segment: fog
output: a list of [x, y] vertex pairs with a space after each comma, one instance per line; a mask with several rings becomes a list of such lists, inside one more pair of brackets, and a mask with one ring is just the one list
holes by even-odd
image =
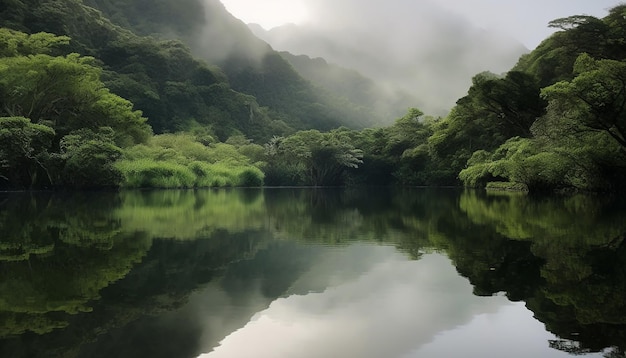
[[[605, 16], [608, 8], [617, 5], [618, 0], [553, 0], [549, 1], [475, 0], [470, 2], [458, 0], [291, 0], [287, 3], [276, 0], [268, 0], [261, 6], [246, 0], [222, 0], [234, 16], [240, 16], [243, 22], [253, 14], [255, 19], [267, 18], [272, 23], [291, 17], [300, 24], [290, 24], [272, 28], [250, 25], [252, 32], [275, 50], [322, 58], [333, 64], [356, 70], [379, 85], [376, 91], [381, 103], [393, 108], [400, 106], [396, 112], [401, 114], [409, 106], [417, 107], [431, 115], [446, 115], [458, 99], [466, 94], [473, 76], [484, 71], [502, 74], [511, 69], [522, 54], [527, 53], [555, 30], [546, 26], [551, 19], [578, 14], [587, 14], [600, 17]], [[262, 56], [269, 49], [261, 42], [257, 42], [244, 35], [245, 27], [243, 23], [234, 25], [242, 31], [232, 31], [235, 19], [221, 19], [215, 6], [223, 6], [218, 0], [204, 0], [207, 10], [207, 26], [197, 39], [196, 47], [202, 56], [215, 62], [229, 59], [233, 52], [242, 53], [250, 59]], [[394, 118], [384, 118], [388, 122]], [[381, 113], [390, 111], [384, 108]]]
[[412, 95], [416, 102], [411, 105], [418, 107], [428, 114], [445, 115], [455, 102], [467, 92], [473, 75], [483, 71], [502, 73], [510, 69], [527, 49], [522, 43], [512, 38], [479, 28], [463, 17], [435, 2], [406, 0], [370, 0], [366, 2], [355, 0], [344, 0], [340, 2], [328, 0], [318, 0], [309, 2], [309, 19], [306, 24], [281, 26], [266, 32], [254, 26], [256, 35], [266, 41], [275, 49], [322, 58], [344, 67], [352, 68], [373, 79], [391, 92], [404, 91]]
[[259, 61], [267, 52], [271, 50], [267, 43], [253, 36], [250, 36], [250, 30], [239, 20], [231, 16], [224, 16], [227, 12], [223, 4], [218, 0], [196, 0], [203, 4], [204, 10], [204, 23], [199, 31], [185, 40], [189, 41], [194, 54], [199, 56], [214, 64], [219, 64], [233, 57], [241, 57], [253, 62]]

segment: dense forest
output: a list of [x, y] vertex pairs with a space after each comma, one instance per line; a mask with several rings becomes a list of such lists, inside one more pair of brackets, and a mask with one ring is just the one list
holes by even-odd
[[[559, 30], [504, 74], [482, 73], [476, 74], [466, 95], [442, 118], [429, 116], [413, 107], [391, 125], [381, 126], [393, 120], [374, 110], [369, 80], [345, 69], [322, 77], [321, 71], [334, 69], [326, 63], [279, 53], [255, 37], [245, 25], [227, 13], [220, 1], [66, 0], [3, 0], [0, 4], [0, 189], [157, 187], [172, 188], [279, 185], [456, 185], [519, 188], [532, 191], [575, 190], [623, 190], [626, 176], [626, 5], [615, 6], [604, 19], [579, 15], [554, 20], [548, 25]], [[331, 81], [340, 74], [346, 81]], [[306, 78], [321, 78], [317, 83]]]

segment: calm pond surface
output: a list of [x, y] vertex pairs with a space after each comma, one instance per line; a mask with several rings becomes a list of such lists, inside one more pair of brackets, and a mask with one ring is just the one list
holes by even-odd
[[289, 357], [395, 357], [402, 358], [435, 357], [624, 357], [626, 342], [626, 206], [623, 201], [604, 196], [532, 197], [450, 189], [366, 189], [245, 189], [182, 191], [134, 191], [115, 193], [0, 193], [0, 357]]

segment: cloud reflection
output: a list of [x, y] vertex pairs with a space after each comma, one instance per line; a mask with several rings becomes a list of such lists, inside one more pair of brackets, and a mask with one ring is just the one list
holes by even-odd
[[[267, 309], [256, 314], [248, 324], [226, 337], [214, 351], [200, 357], [206, 358], [223, 357], [366, 357], [398, 357], [407, 354], [432, 341], [439, 333], [470, 322], [477, 314], [495, 312], [501, 307], [509, 304], [505, 297], [480, 298], [472, 295], [472, 288], [465, 278], [459, 277], [448, 259], [440, 254], [425, 255], [420, 261], [407, 261], [402, 254], [389, 252], [392, 248], [379, 247], [372, 249], [389, 251], [386, 260], [376, 262], [362, 275], [348, 282], [331, 287], [322, 292], [303, 295], [294, 295], [276, 300]], [[347, 260], [342, 263], [346, 268], [355, 263]]]

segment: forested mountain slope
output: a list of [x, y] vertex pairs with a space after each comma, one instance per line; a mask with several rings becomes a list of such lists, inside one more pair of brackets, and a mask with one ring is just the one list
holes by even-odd
[[71, 40], [68, 46], [57, 52], [61, 54], [73, 52], [92, 57], [103, 67], [102, 80], [111, 91], [133, 102], [135, 108], [141, 110], [156, 133], [169, 132], [187, 129], [197, 124], [209, 127], [219, 137], [226, 138], [234, 131], [240, 131], [254, 138], [262, 138], [270, 135], [263, 132], [272, 127], [288, 129], [285, 123], [273, 122], [252, 96], [236, 92], [231, 89], [225, 75], [218, 69], [195, 59], [181, 42], [171, 40], [161, 41], [146, 37], [139, 37], [130, 31], [114, 25], [98, 11], [76, 0], [46, 1], [25, 0], [16, 2], [10, 7], [3, 9], [0, 26], [24, 31], [28, 33], [49, 32], [58, 35], [68, 35]]
[[327, 91], [337, 98], [345, 98], [347, 105], [351, 104], [359, 106], [381, 118], [381, 123], [387, 125], [392, 124], [394, 119], [400, 117], [406, 112], [407, 108], [415, 106], [415, 97], [410, 93], [384, 88], [370, 78], [364, 76], [356, 70], [342, 67], [328, 62], [322, 58], [311, 58], [306, 55], [295, 55], [281, 50], [280, 55], [291, 64], [298, 73], [313, 84]]
[[[188, 128], [194, 122], [212, 126], [219, 137], [226, 139], [235, 129], [254, 139], [268, 139], [271, 134], [285, 133], [293, 129], [319, 128], [328, 129], [341, 125], [364, 127], [377, 120], [372, 115], [349, 103], [338, 101], [323, 91], [316, 89], [298, 75], [293, 68], [266, 44], [252, 35], [245, 25], [230, 15], [219, 1], [210, 1], [203, 4], [198, 1], [162, 1], [158, 2], [87, 0], [87, 5], [97, 6], [102, 13], [77, 0], [51, 1], [15, 0], [1, 9], [0, 26], [32, 33], [43, 31], [71, 37], [72, 41], [68, 50], [95, 57], [102, 62], [106, 71], [103, 80], [112, 91], [132, 101], [138, 109], [142, 110], [157, 133]], [[193, 53], [220, 67], [210, 67], [195, 59], [182, 43], [138, 36], [134, 33], [181, 39], [191, 46]], [[119, 25], [114, 25], [106, 16]]]
[[[191, 3], [100, 2], [91, 4], [117, 10], [110, 15], [121, 25], [132, 26], [127, 29], [113, 23], [97, 10], [78, 0], [16, 0], [0, 3], [0, 27], [20, 31], [2, 30], [2, 62], [3, 80], [0, 84], [2, 100], [1, 118], [0, 187], [23, 188], [70, 186], [75, 187], [119, 186], [123, 181], [132, 186], [192, 186], [261, 185], [263, 175], [258, 169], [262, 146], [249, 146], [251, 139], [263, 144], [273, 136], [285, 135], [301, 129], [329, 129], [344, 125], [362, 127], [373, 119], [369, 112], [317, 89], [297, 74], [292, 67], [266, 44], [253, 36], [245, 25], [228, 14], [219, 1], [207, 2], [201, 11]], [[139, 36], [133, 31], [180, 38], [194, 45], [195, 53], [222, 65], [223, 69], [194, 58], [187, 46], [178, 40], [166, 40]], [[163, 133], [186, 131], [194, 134], [150, 139], [150, 133]], [[196, 16], [183, 27], [176, 19], [186, 20], [186, 16]], [[227, 145], [217, 142], [238, 137]], [[143, 19], [141, 23], [132, 23], [129, 19]], [[147, 8], [154, 10], [139, 16]]]
[[219, 0], [185, 0], [181, 1], [163, 0], [149, 2], [142, 0], [86, 0], [85, 3], [97, 8], [116, 23], [131, 29], [138, 34], [180, 39], [190, 46], [193, 54], [221, 68], [228, 77], [231, 87], [237, 91], [255, 96], [260, 105], [269, 107], [271, 116], [283, 120], [293, 127], [299, 129], [311, 128], [328, 129], [341, 125], [357, 128], [361, 128], [383, 122], [383, 118], [368, 110], [343, 98], [339, 98], [318, 87], [313, 86], [299, 75], [297, 71], [265, 42], [255, 37], [245, 24], [228, 13]]

